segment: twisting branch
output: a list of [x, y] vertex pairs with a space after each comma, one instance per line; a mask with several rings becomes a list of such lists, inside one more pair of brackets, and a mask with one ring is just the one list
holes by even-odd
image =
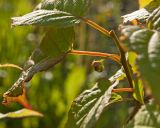
[[119, 39], [118, 38], [113, 30], [109, 31], [104, 28], [100, 26], [94, 22], [90, 20], [83, 18], [81, 18], [85, 23], [89, 25], [95, 29], [99, 31], [105, 35], [112, 38], [116, 45], [119, 50], [121, 58], [120, 59], [122, 65], [125, 71], [130, 87], [133, 88], [132, 77], [129, 67], [129, 65], [127, 61], [125, 56], [125, 52], [123, 48], [120, 43]]

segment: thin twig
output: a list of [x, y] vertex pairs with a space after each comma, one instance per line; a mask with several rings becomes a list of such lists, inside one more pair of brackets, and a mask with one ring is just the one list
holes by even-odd
[[113, 89], [112, 92], [133, 92], [134, 91], [133, 88], [116, 88], [118, 89]]
[[109, 31], [102, 27], [96, 23], [88, 19], [81, 17], [82, 20], [87, 24], [99, 31], [105, 35], [109, 37], [110, 37]]
[[14, 64], [0, 64], [0, 68], [6, 68], [7, 67], [16, 68], [22, 71], [24, 69], [19, 66]]
[[108, 58], [113, 60], [120, 64], [120, 56], [116, 54], [112, 54], [99, 52], [83, 51], [75, 50], [70, 50], [72, 51], [68, 52], [68, 54], [72, 54], [81, 55], [94, 56]]

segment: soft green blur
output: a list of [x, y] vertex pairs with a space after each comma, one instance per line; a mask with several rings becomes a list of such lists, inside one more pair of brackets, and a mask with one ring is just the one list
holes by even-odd
[[[30, 105], [36, 110], [44, 114], [44, 118], [36, 118], [12, 119], [6, 119], [0, 120], [0, 128], [63, 128], [64, 125], [67, 119], [67, 113], [73, 100], [79, 93], [88, 88], [94, 85], [95, 81], [98, 77], [104, 76], [109, 77], [119, 68], [115, 63], [109, 60], [105, 61], [105, 71], [102, 73], [96, 73], [92, 70], [91, 66], [91, 62], [96, 58], [91, 57], [77, 56], [70, 55], [62, 63], [57, 65], [53, 69], [43, 73], [39, 73], [35, 75], [33, 79], [27, 85], [27, 93]], [[0, 0], [0, 64], [9, 63], [13, 63], [22, 66], [28, 58], [33, 50], [38, 44], [41, 38], [41, 36], [39, 28], [31, 27], [19, 27], [11, 28], [11, 17], [15, 16], [19, 16], [32, 11], [37, 4], [41, 0]], [[126, 0], [94, 0], [91, 7], [87, 17], [93, 20], [99, 24], [109, 29], [113, 29], [117, 30], [121, 15], [131, 12], [137, 9], [136, 1]], [[76, 27], [76, 43], [74, 47], [80, 50], [86, 50], [106, 52], [113, 53], [117, 53], [117, 50], [111, 39], [105, 37], [98, 32], [89, 27], [82, 23]], [[127, 107], [128, 104], [124, 104], [116, 104], [112, 107], [111, 107], [102, 115], [101, 120], [97, 123], [97, 128], [106, 128], [108, 125], [111, 128], [118, 128], [126, 119], [128, 110]], [[0, 69], [0, 103], [2, 100], [2, 96], [5, 91], [15, 82], [21, 72], [17, 70], [9, 68], [5, 69]], [[0, 113], [5, 113], [17, 110], [23, 107], [16, 103], [9, 106], [0, 105]]]

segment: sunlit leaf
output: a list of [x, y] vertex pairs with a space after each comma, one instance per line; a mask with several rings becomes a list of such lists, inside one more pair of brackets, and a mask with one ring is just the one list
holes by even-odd
[[123, 23], [126, 24], [129, 22], [132, 22], [132, 20], [136, 20], [135, 19], [142, 23], [145, 23], [147, 18], [149, 17], [150, 13], [147, 9], [143, 8], [142, 9], [135, 11], [129, 14], [127, 14], [123, 16], [122, 15], [123, 21]]
[[28, 109], [22, 109], [14, 112], [10, 112], [5, 114], [0, 114], [0, 119], [7, 118], [18, 118], [29, 117], [34, 116], [39, 117], [43, 117], [43, 114], [40, 113], [36, 111]]
[[69, 13], [56, 10], [37, 10], [35, 11], [34, 11], [23, 16], [19, 17], [13, 17], [12, 20], [12, 26], [16, 26], [33, 25], [46, 26], [50, 25], [56, 27], [65, 27], [75, 25], [73, 24], [79, 23], [79, 19], [74, 16], [73, 15]]
[[16, 17], [12, 18], [12, 26], [32, 25], [38, 25], [42, 26], [50, 25], [56, 27], [64, 27], [71, 26], [75, 24], [80, 22], [78, 17], [83, 16], [86, 12], [88, 9], [90, 4], [90, 0], [77, 0], [73, 1], [67, 0], [46, 0], [41, 3], [40, 3], [36, 10], [32, 12], [20, 17]]
[[[146, 8], [149, 12], [153, 12], [158, 6], [159, 8], [160, 3], [160, 0], [150, 0], [152, 1], [143, 8]], [[143, 0], [143, 1], [144, 1], [145, 0]]]
[[142, 104], [144, 104], [144, 89], [142, 81], [140, 78], [136, 78], [139, 76], [139, 71], [138, 71], [136, 63], [137, 55], [135, 52], [129, 52], [128, 55], [128, 59], [129, 63], [131, 66], [133, 74], [137, 76], [135, 78], [134, 76], [133, 83], [133, 88], [134, 92], [133, 93], [133, 97]]
[[151, 1], [154, 1], [152, 0], [139, 0], [139, 7], [142, 8], [149, 4]]
[[75, 1], [71, 0], [44, 0], [46, 1], [42, 1], [38, 7], [37, 9], [43, 9], [52, 10], [56, 10], [54, 9], [70, 13], [75, 16], [80, 17], [78, 16], [83, 16], [85, 14], [89, 7], [91, 0], [73, 0]]
[[138, 71], [136, 64], [136, 60], [138, 55], [134, 52], [128, 52], [128, 59], [129, 63], [131, 66], [133, 73], [137, 73], [138, 72], [137, 69]]
[[138, 80], [134, 80], [133, 86], [134, 90], [133, 97], [142, 104], [144, 104], [144, 90], [142, 81], [140, 79]]
[[[126, 15], [122, 16], [123, 20], [124, 25], [125, 24], [132, 23], [132, 21], [136, 20], [136, 21], [141, 23], [146, 24], [146, 21], [150, 15], [155, 9], [159, 7], [160, 3], [160, 1], [158, 0], [139, 0], [139, 4], [141, 9], [138, 10]], [[157, 14], [157, 18], [159, 17]], [[157, 23], [153, 23], [156, 24], [157, 24]], [[156, 21], [158, 22], [158, 20]]]
[[66, 126], [66, 128], [71, 128], [69, 127], [76, 128], [80, 128], [78, 127], [85, 128], [92, 128], [96, 123], [100, 117], [105, 108], [112, 103], [123, 100], [122, 99], [122, 97], [114, 93], [113, 98], [112, 95], [112, 91], [115, 86], [117, 86], [118, 82], [118, 81], [113, 84], [114, 85], [109, 86], [109, 88], [106, 86], [109, 84], [107, 81], [105, 85], [103, 81], [102, 84], [98, 84], [98, 82], [92, 89], [84, 91], [81, 95], [76, 98], [72, 104], [71, 108], [68, 115], [68, 120]]
[[160, 27], [160, 5], [158, 8], [154, 10], [148, 18], [147, 21], [148, 24], [147, 24], [149, 28], [154, 29], [156, 29]]
[[111, 82], [112, 83], [113, 83], [118, 80], [119, 81], [124, 79], [125, 77], [126, 79], [126, 74], [124, 72], [122, 67], [121, 69], [117, 71], [114, 75], [109, 78], [109, 79]]

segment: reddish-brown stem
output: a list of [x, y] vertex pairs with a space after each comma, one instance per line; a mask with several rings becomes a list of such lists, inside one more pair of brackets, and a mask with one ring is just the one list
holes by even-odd
[[108, 31], [99, 25], [92, 21], [88, 19], [83, 18], [83, 17], [80, 18], [87, 24], [99, 31], [105, 35], [109, 37], [110, 37], [110, 35], [109, 31]]
[[132, 79], [132, 75], [129, 65], [128, 61], [127, 61], [125, 56], [125, 52], [122, 46], [121, 45], [121, 44], [117, 36], [113, 30], [111, 30], [110, 33], [111, 38], [113, 39], [116, 45], [119, 50], [121, 57], [121, 63], [125, 71], [127, 79], [128, 79], [129, 84], [132, 89], [133, 86]]
[[129, 67], [128, 62], [126, 60], [125, 56], [125, 52], [121, 44], [120, 43], [120, 42], [117, 36], [113, 30], [109, 31], [99, 25], [92, 21], [84, 18], [82, 16], [81, 18], [85, 23], [89, 25], [95, 29], [99, 31], [105, 35], [111, 37], [114, 41], [116, 45], [119, 50], [121, 58], [120, 61], [120, 65], [121, 63], [125, 71], [130, 87], [133, 87], [132, 78], [132, 77]]
[[120, 88], [116, 89], [113, 89], [112, 92], [133, 92], [134, 91], [133, 88]]
[[67, 53], [70, 54], [83, 55], [94, 56], [108, 58], [113, 60], [119, 63], [120, 65], [120, 56], [116, 54], [112, 54], [99, 52], [83, 51], [76, 50], [72, 50], [69, 52]]

